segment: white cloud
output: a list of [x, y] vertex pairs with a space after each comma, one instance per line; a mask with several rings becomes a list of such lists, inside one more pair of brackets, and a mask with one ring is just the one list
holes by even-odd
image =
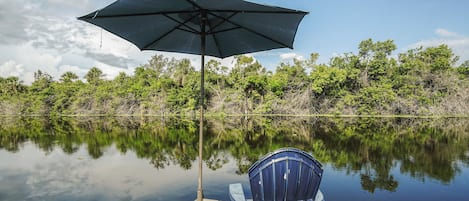
[[40, 70], [47, 73], [55, 78], [58, 78], [60, 74], [58, 67], [62, 61], [62, 57], [54, 54], [47, 51], [36, 51], [32, 49], [30, 45], [23, 45], [19, 46], [0, 46], [0, 49], [4, 48], [10, 50], [3, 55], [0, 55], [0, 62], [1, 66], [0, 75], [2, 77], [15, 76], [20, 78], [26, 84], [32, 83], [33, 79], [34, 72]]
[[229, 68], [230, 69], [232, 69], [236, 63], [236, 61], [234, 57], [230, 57], [226, 58], [217, 60], [222, 64], [220, 65], [225, 66]]
[[462, 36], [457, 33], [449, 31], [445, 29], [440, 29], [442, 28], [435, 30], [435, 32], [438, 36], [443, 37], [460, 37]]
[[98, 68], [103, 71], [104, 77], [106, 79], [112, 79], [116, 77], [120, 72], [124, 72], [125, 73], [128, 75], [132, 74], [134, 69], [127, 69], [116, 67], [99, 62], [96, 62], [94, 66]]
[[34, 74], [37, 70], [41, 70], [43, 72], [47, 73], [56, 79], [60, 76], [60, 72], [58, 70], [58, 66], [62, 60], [61, 56], [40, 52], [31, 52], [28, 54], [20, 55], [17, 57], [21, 63], [24, 67], [24, 72], [18, 77], [22, 80], [27, 84], [34, 82]]
[[85, 7], [89, 5], [89, 0], [47, 0], [48, 2], [52, 4], [64, 6], [77, 7]]
[[[110, 71], [105, 73], [113, 76], [119, 67], [128, 74], [128, 67], [133, 67], [146, 62], [151, 54], [144, 54], [131, 44], [107, 32], [86, 23], [76, 20], [75, 16], [71, 17], [59, 10], [73, 10], [84, 15], [90, 7], [95, 7], [98, 3], [87, 1], [81, 1], [49, 0], [45, 1], [21, 0], [16, 1], [0, 0], [0, 46], [0, 64], [4, 67], [0, 72], [0, 77], [17, 76], [27, 84], [32, 83], [34, 71], [40, 70], [51, 75], [57, 80], [66, 68], [80, 75], [90, 68], [99, 64], [104, 64]], [[100, 3], [109, 3], [113, 0], [105, 0]]]
[[[187, 58], [196, 69], [200, 69], [200, 56], [194, 55], [149, 51], [142, 52], [132, 44], [110, 33], [90, 24], [77, 20], [76, 17], [84, 15], [92, 11], [105, 6], [115, 0], [108, 0], [94, 1], [88, 0], [0, 0], [0, 64], [10, 67], [0, 71], [0, 78], [13, 75], [17, 76], [27, 84], [33, 82], [33, 74], [38, 70], [48, 73], [57, 80], [67, 69], [76, 73], [81, 76], [94, 66], [101, 68], [109, 79], [122, 71], [132, 75], [133, 68], [144, 64], [155, 54], [161, 54], [169, 58], [173, 57], [177, 59]], [[231, 69], [236, 63], [233, 57], [222, 59], [207, 57], [206, 60], [215, 59]], [[266, 54], [271, 53], [254, 53], [246, 56]], [[299, 54], [295, 58], [299, 58]]]
[[28, 13], [31, 11], [25, 7], [23, 7], [19, 1], [12, 1], [0, 0], [0, 44], [14, 44], [23, 43], [29, 39], [25, 33], [25, 29], [29, 26], [28, 18], [26, 15], [22, 15], [22, 13]]
[[[72, 154], [66, 154], [57, 147], [45, 154], [31, 143], [26, 143], [22, 149], [16, 153], [0, 152], [0, 157], [8, 162], [0, 164], [0, 170], [5, 176], [20, 175], [24, 182], [11, 182], [12, 189], [18, 189], [16, 197], [9, 197], [7, 193], [3, 198], [7, 200], [51, 200], [73, 198], [86, 198], [102, 200], [145, 200], [149, 198], [161, 198], [161, 200], [169, 200], [166, 198], [174, 198], [174, 190], [191, 189], [197, 178], [197, 167], [186, 171], [174, 163], [163, 169], [156, 169], [150, 164], [148, 159], [139, 159], [134, 152], [120, 153], [114, 145], [103, 150], [103, 155], [98, 159], [94, 159], [89, 156], [86, 145], [81, 146], [77, 152]], [[208, 182], [222, 178], [229, 181], [239, 180], [240, 176], [225, 173], [234, 171], [237, 167], [233, 159], [231, 163], [225, 165], [221, 171], [210, 171], [206, 166], [202, 167], [210, 172], [210, 176], [205, 178]], [[0, 178], [0, 182], [8, 182]], [[191, 166], [196, 167], [195, 162]], [[191, 194], [183, 192], [180, 194]], [[28, 190], [21, 192], [22, 189]]]
[[279, 55], [281, 56], [279, 56], [281, 60], [292, 60], [290, 59], [304, 60], [304, 57], [303, 56], [296, 53], [292, 53], [294, 52], [290, 53], [284, 53]]
[[436, 32], [435, 33], [438, 37], [436, 38], [423, 40], [409, 46], [407, 49], [410, 49], [420, 47], [433, 47], [438, 46], [444, 44], [448, 45], [453, 51], [456, 55], [460, 57], [460, 62], [464, 61], [469, 60], [469, 36], [467, 36], [454, 32], [444, 29], [438, 29], [434, 31]]
[[[214, 57], [206, 57], [205, 62], [206, 60], [206, 64], [209, 60], [215, 60], [219, 62], [220, 62], [221, 66], [224, 66], [230, 68], [228, 69], [232, 69], [236, 64], [237, 63], [235, 58], [233, 55], [232, 57], [228, 57], [223, 59], [221, 59]], [[193, 61], [191, 59], [191, 63], [198, 71], [200, 68], [200, 56], [198, 56], [198, 59]], [[246, 56], [254, 58], [254, 62], [257, 60], [251, 55], [248, 54], [244, 56]]]
[[12, 76], [19, 77], [24, 71], [23, 65], [19, 64], [12, 60], [10, 60], [0, 65], [0, 74], [4, 76], [4, 77], [8, 77]]

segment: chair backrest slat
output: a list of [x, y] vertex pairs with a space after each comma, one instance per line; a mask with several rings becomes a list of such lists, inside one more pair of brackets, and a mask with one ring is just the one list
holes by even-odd
[[310, 200], [314, 199], [319, 189], [323, 171], [322, 165], [308, 153], [294, 148], [283, 148], [267, 155], [251, 166], [249, 170], [249, 175], [252, 193], [254, 201], [285, 201]]

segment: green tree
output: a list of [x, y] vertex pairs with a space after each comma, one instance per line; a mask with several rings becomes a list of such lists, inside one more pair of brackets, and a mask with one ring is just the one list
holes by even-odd
[[347, 71], [343, 69], [333, 67], [329, 67], [324, 65], [320, 65], [316, 70], [311, 73], [312, 84], [311, 86], [314, 93], [320, 96], [335, 96], [339, 95], [345, 84], [347, 79]]
[[466, 77], [469, 77], [469, 60], [467, 60], [461, 64], [457, 69], [458, 73]]
[[147, 65], [143, 66], [147, 69], [149, 69], [153, 70], [157, 78], [164, 75], [166, 73], [167, 69], [167, 67], [170, 61], [165, 57], [162, 55], [157, 55], [159, 54], [152, 56]]
[[34, 92], [40, 92], [49, 88], [50, 84], [53, 82], [53, 78], [50, 75], [39, 70], [38, 71], [34, 73], [34, 80], [32, 84], [30, 89]]
[[102, 77], [104, 76], [103, 72], [98, 68], [96, 67], [94, 67], [90, 69], [85, 76], [86, 81], [90, 84], [93, 85], [97, 85], [102, 81]]
[[65, 73], [61, 75], [60, 81], [63, 82], [67, 83], [76, 81], [79, 77], [74, 73], [70, 71], [69, 71], [65, 72]]
[[429, 68], [433, 71], [442, 71], [450, 69], [457, 61], [459, 58], [455, 56], [451, 49], [446, 45], [441, 45], [437, 47], [430, 47], [421, 52], [421, 56], [424, 63], [429, 66]]
[[243, 112], [246, 114], [256, 109], [256, 105], [262, 104], [264, 100], [264, 95], [266, 94], [268, 85], [267, 84], [267, 71], [259, 62], [255, 61], [253, 57], [241, 55], [235, 57], [236, 63], [229, 76], [229, 81], [236, 90], [241, 93], [241, 97], [244, 99], [242, 104]]
[[20, 81], [18, 77], [9, 77], [7, 78], [0, 78], [0, 96], [16, 96], [20, 94], [25, 92], [26, 88], [23, 84], [22, 81]]
[[358, 55], [360, 59], [359, 67], [362, 71], [361, 78], [364, 86], [369, 86], [369, 81], [377, 81], [380, 77], [385, 76], [388, 71], [387, 69], [395, 67], [397, 62], [393, 58], [389, 58], [393, 51], [396, 50], [396, 46], [392, 40], [387, 40], [382, 42], [378, 41], [374, 43], [372, 39], [367, 40], [363, 41], [359, 44], [359, 53]]
[[[307, 66], [306, 62], [294, 59], [294, 64], [292, 65], [281, 63], [277, 68], [274, 75], [270, 77], [269, 82], [269, 86], [273, 93], [278, 96], [282, 96], [285, 92], [292, 92], [304, 90], [308, 85], [310, 81], [306, 73], [306, 66]], [[312, 54], [312, 57], [316, 57], [316, 55]], [[316, 61], [311, 61], [314, 62]]]
[[191, 64], [189, 59], [182, 59], [182, 60], [175, 62], [170, 66], [170, 68], [169, 72], [171, 77], [179, 86], [184, 86], [186, 83], [188, 75], [189, 76], [195, 71], [194, 67]]

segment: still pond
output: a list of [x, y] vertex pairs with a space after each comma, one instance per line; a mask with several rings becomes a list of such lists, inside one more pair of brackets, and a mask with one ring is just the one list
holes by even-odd
[[[469, 200], [469, 119], [458, 118], [448, 119], [373, 118], [259, 118], [228, 117], [221, 119], [207, 118], [204, 145], [204, 192], [206, 197], [229, 201], [228, 184], [241, 182], [247, 189], [249, 185], [247, 171], [251, 164], [264, 154], [282, 147], [296, 147], [311, 153], [324, 165], [324, 174], [320, 189], [324, 194], [327, 201], [356, 200], [426, 200]], [[198, 121], [175, 118], [61, 118], [57, 119], [2, 117], [0, 121], [0, 201], [47, 201], [111, 201], [142, 200], [163, 201], [172, 200], [191, 201], [195, 199], [197, 190]]]

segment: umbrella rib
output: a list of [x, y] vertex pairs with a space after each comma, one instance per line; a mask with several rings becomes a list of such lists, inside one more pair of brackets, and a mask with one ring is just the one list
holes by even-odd
[[230, 12], [253, 13], [257, 13], [274, 14], [303, 14], [301, 15], [309, 14], [308, 12], [300, 11], [291, 10], [283, 11], [259, 11], [241, 10], [209, 10], [212, 12]]
[[[215, 35], [216, 34], [212, 34], [213, 40], [214, 38], [215, 45], [217, 48], [219, 55], [222, 56], [222, 52], [220, 48], [219, 43]], [[209, 30], [212, 30], [213, 29], [210, 23], [208, 21]], [[206, 32], [207, 34], [209, 33], [207, 32]]]
[[193, 31], [194, 32], [198, 33], [199, 32], [195, 29], [189, 26], [182, 22], [181, 22], [178, 20], [166, 14], [163, 14], [164, 16], [175, 22], [179, 24], [183, 24], [183, 26]]
[[[288, 48], [293, 49], [293, 47], [270, 37], [264, 34], [258, 32], [249, 28], [241, 26], [240, 24], [233, 22], [230, 20], [225, 18], [227, 22], [228, 22], [232, 24], [240, 27], [252, 33], [260, 36], [266, 39], [271, 40], [271, 41], [281, 45]], [[209, 11], [211, 15], [213, 15], [218, 17], [224, 19], [224, 17], [217, 15], [210, 11]]]
[[[307, 12], [296, 10], [285, 9], [285, 10], [269, 11], [265, 11], [239, 10], [231, 10], [222, 9], [218, 10], [212, 10], [210, 11], [217, 12], [234, 12], [253, 13], [269, 13], [288, 14], [308, 14], [308, 12]], [[196, 7], [201, 10], [205, 8], [203, 8], [192, 0], [187, 0], [185, 1]], [[273, 7], [279, 9], [284, 9], [284, 8], [277, 7]]]
[[240, 12], [235, 12], [231, 14], [231, 15], [226, 18], [222, 18], [222, 21], [215, 25], [216, 26], [211, 27], [209, 31], [207, 32], [210, 32], [215, 29], [221, 25], [229, 19], [233, 17]]
[[174, 11], [160, 12], [142, 13], [127, 14], [113, 15], [106, 15], [98, 16], [100, 15], [93, 17], [95, 16], [87, 16], [79, 17], [78, 19], [82, 20], [87, 19], [100, 19], [111, 18], [130, 17], [146, 16], [155, 15], [165, 15], [172, 14], [189, 13], [193, 13], [200, 12], [197, 10], [189, 10], [187, 11]]
[[190, 33], [199, 35], [201, 33], [197, 32], [194, 31], [190, 30], [189, 30], [182, 28], [177, 28], [177, 30], [184, 31]]
[[177, 26], [167, 32], [161, 36], [159, 37], [155, 40], [143, 47], [145, 48], [142, 49], [146, 49], [150, 46], [161, 40], [161, 39], [165, 37], [175, 30], [179, 29], [181, 26], [195, 18], [198, 15], [195, 15], [190, 18], [186, 20], [182, 23], [181, 23]]
[[[82, 20], [87, 19], [101, 19], [108, 18], [129, 17], [136, 17], [140, 16], [157, 15], [171, 14], [188, 13], [195, 13], [200, 12], [197, 10], [185, 10], [181, 11], [173, 11], [161, 12], [145, 13], [125, 14], [115, 15], [87, 16], [79, 17], [78, 19]], [[261, 13], [282, 14], [300, 14], [304, 15], [309, 13], [308, 12], [298, 11], [253, 11], [233, 10], [211, 10], [212, 12], [227, 13], [237, 12], [238, 13]], [[198, 6], [197, 7], [201, 9], [203, 9]]]
[[[77, 18], [81, 20], [88, 19], [100, 19], [109, 18], [130, 17], [142, 16], [157, 15], [173, 14], [186, 13], [192, 13], [199, 12], [199, 10], [189, 10], [185, 11], [171, 11], [161, 12], [141, 13], [130, 14], [110, 15], [84, 16]], [[233, 13], [231, 12], [241, 13], [239, 12], [246, 13], [261, 13], [280, 14], [304, 14], [302, 15], [308, 14], [308, 12], [298, 11], [253, 11], [233, 10], [210, 10], [213, 12], [228, 12]], [[193, 3], [197, 8], [202, 9], [201, 7], [194, 3], [189, 0], [186, 1]]]
[[195, 7], [196, 7], [201, 10], [203, 9], [203, 8], [191, 0], [186, 0], [186, 2], [187, 2]]

